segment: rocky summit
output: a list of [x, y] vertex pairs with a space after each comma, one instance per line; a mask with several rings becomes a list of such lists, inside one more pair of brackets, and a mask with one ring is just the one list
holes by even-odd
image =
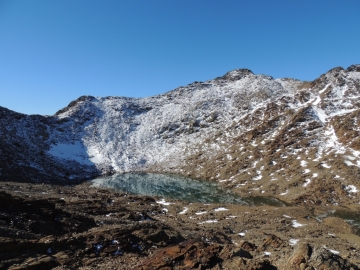
[[145, 98], [107, 97], [82, 96], [52, 116], [26, 115], [0, 107], [0, 176], [2, 181], [29, 181], [41, 183], [78, 182], [98, 175], [136, 171], [159, 172], [170, 172], [205, 180], [217, 181], [226, 187], [244, 196], [273, 196], [292, 203], [318, 205], [339, 205], [359, 203], [360, 175], [360, 128], [359, 124], [360, 104], [360, 65], [353, 65], [346, 69], [340, 67], [332, 69], [310, 83], [289, 78], [277, 79], [263, 75], [256, 75], [248, 69], [233, 70], [223, 76], [204, 82], [196, 82], [161, 95]]

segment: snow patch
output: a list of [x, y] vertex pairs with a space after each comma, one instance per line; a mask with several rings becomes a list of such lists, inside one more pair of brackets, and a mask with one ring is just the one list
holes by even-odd
[[300, 224], [302, 223], [297, 222], [297, 220], [292, 220], [293, 225], [291, 226], [295, 228], [301, 227], [306, 225], [304, 224]]
[[[319, 120], [323, 123], [327, 122], [326, 121], [327, 116], [325, 112], [320, 108], [318, 107], [314, 107], [313, 105], [313, 110], [315, 113], [315, 114]], [[320, 103], [320, 99], [319, 97], [319, 101]], [[315, 105], [318, 104], [317, 102]]]
[[296, 245], [298, 243], [299, 239], [290, 239], [289, 241], [289, 245], [292, 246]]
[[87, 152], [90, 161], [97, 164], [102, 163], [106, 161], [97, 148], [93, 146], [87, 148]]
[[53, 144], [48, 152], [48, 153], [56, 157], [63, 159], [69, 160], [73, 160], [86, 165], [94, 165], [94, 163], [89, 160], [90, 158], [86, 151], [85, 147], [84, 146], [81, 142], [75, 142], [71, 144], [60, 143], [54, 145]]
[[187, 206], [186, 208], [185, 206], [184, 208], [181, 212], [177, 213], [181, 215], [184, 214], [188, 211], [188, 210]]
[[306, 182], [303, 184], [303, 187], [307, 187], [311, 182], [311, 180], [309, 179], [305, 179]]
[[166, 205], [175, 204], [173, 203], [164, 201], [166, 200], [164, 199], [159, 200], [161, 201], [157, 201], [155, 202], [162, 205]]
[[228, 211], [229, 209], [223, 207], [219, 207], [219, 208], [214, 209], [215, 212], [224, 211]]
[[252, 179], [256, 181], [257, 181], [261, 179], [262, 179], [263, 176], [260, 174], [261, 175], [257, 175], [257, 176]]
[[345, 190], [346, 190], [351, 193], [356, 193], [360, 191], [355, 187], [357, 186], [351, 185], [347, 185], [349, 186], [345, 186]]
[[203, 222], [199, 222], [198, 224], [201, 224], [199, 225], [206, 223], [216, 223], [219, 221], [215, 219], [213, 220], [207, 220]]

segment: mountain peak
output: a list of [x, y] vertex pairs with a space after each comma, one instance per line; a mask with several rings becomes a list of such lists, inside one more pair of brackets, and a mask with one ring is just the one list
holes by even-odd
[[351, 72], [355, 71], [356, 72], [360, 72], [360, 64], [356, 64], [349, 66], [346, 71]]
[[56, 115], [60, 115], [60, 114], [65, 112], [69, 110], [69, 109], [73, 107], [80, 102], [91, 101], [97, 98], [94, 97], [89, 95], [84, 95], [82, 96], [81, 96], [77, 99], [70, 102], [69, 105], [62, 109], [61, 109], [54, 114]]
[[224, 76], [218, 78], [221, 79], [228, 80], [232, 81], [239, 80], [249, 75], [254, 75], [254, 74], [251, 70], [243, 68], [244, 69], [235, 69], [226, 73]]

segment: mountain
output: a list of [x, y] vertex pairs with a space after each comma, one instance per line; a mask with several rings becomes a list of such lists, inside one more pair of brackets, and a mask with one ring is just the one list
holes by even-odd
[[247, 69], [232, 70], [223, 76], [204, 82], [196, 82], [161, 95], [145, 98], [103, 97], [82, 96], [52, 116], [25, 115], [0, 107], [0, 177], [2, 181], [8, 180], [42, 182], [76, 182], [102, 174], [136, 171], [150, 171], [176, 173], [206, 180], [217, 181], [226, 187], [245, 196], [263, 195], [276, 197], [298, 204], [330, 204], [359, 203], [360, 175], [360, 125], [359, 121], [360, 107], [360, 65], [353, 65], [346, 69], [337, 66], [310, 83], [293, 79], [275, 79], [269, 76], [255, 74]]

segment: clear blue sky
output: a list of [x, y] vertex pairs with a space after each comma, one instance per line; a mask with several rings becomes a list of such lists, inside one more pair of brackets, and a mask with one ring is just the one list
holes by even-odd
[[285, 0], [225, 0], [95, 0], [0, 0], [0, 105], [22, 113], [51, 115], [81, 95], [145, 97], [160, 94], [195, 81], [203, 81], [220, 76], [235, 68], [248, 68], [257, 74], [266, 74], [275, 77], [291, 77], [303, 80], [312, 80], [333, 67], [360, 63], [360, 0], [303, 0], [299, 1]]

